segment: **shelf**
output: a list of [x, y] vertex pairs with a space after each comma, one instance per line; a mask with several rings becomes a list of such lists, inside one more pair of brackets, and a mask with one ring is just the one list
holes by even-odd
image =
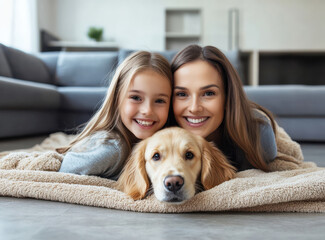
[[260, 85], [287, 84], [321, 85], [325, 85], [325, 49], [301, 49], [293, 50], [295, 49], [283, 50], [246, 50], [248, 49], [240, 51], [241, 59], [244, 71], [243, 83], [246, 84], [255, 86]]
[[85, 42], [67, 41], [49, 41], [48, 44], [49, 47], [59, 47], [66, 51], [108, 51], [117, 50], [118, 46], [116, 42], [95, 42], [89, 41]]
[[322, 53], [298, 52], [296, 53], [287, 53], [271, 54], [259, 53], [259, 85], [282, 84], [295, 84], [318, 85], [325, 85], [325, 52]]
[[165, 46], [166, 50], [179, 50], [189, 44], [199, 44], [201, 41], [201, 9], [189, 9], [183, 8], [185, 9], [166, 9], [165, 12], [166, 21], [165, 32]]
[[170, 33], [166, 32], [166, 38], [199, 38], [201, 37], [200, 34], [183, 33]]
[[277, 55], [282, 54], [294, 54], [292, 55], [303, 54], [314, 55], [323, 54], [325, 53], [325, 49], [317, 49], [312, 48], [308, 49], [242, 49], [241, 52], [246, 53], [250, 53], [255, 51], [260, 53], [263, 54]]

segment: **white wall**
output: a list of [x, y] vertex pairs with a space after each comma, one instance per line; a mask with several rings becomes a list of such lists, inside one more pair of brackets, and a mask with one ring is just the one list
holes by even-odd
[[198, 1], [194, 0], [98, 0], [39, 0], [39, 26], [58, 36], [63, 40], [80, 41], [87, 41], [87, 30], [89, 26], [100, 26], [104, 28], [104, 39], [114, 39], [121, 48], [156, 50], [163, 50], [165, 46], [164, 36], [165, 24], [164, 12], [166, 8], [177, 7], [196, 7], [202, 9], [202, 45], [214, 45], [222, 49], [228, 49], [228, 9], [235, 7], [239, 9], [240, 15], [240, 49], [249, 49], [281, 50], [294, 49], [304, 49], [325, 50], [325, 28], [323, 24], [325, 20], [325, 1], [321, 0], [205, 0]]
[[321, 0], [277, 0], [267, 1], [263, 0], [257, 1], [252, 0], [243, 2], [247, 3], [243, 7], [243, 13], [241, 17], [243, 22], [241, 31], [242, 37], [242, 46], [249, 49], [257, 48], [270, 50], [275, 49], [325, 49], [325, 29], [324, 25], [325, 19], [325, 1]]
[[142, 0], [132, 1], [134, 0], [122, 0], [118, 1], [110, 0], [39, 0], [40, 5], [39, 9], [44, 8], [44, 12], [40, 11], [40, 27], [44, 28], [64, 40], [71, 41], [87, 41], [87, 31], [90, 26], [99, 26], [104, 28], [104, 40], [114, 39], [120, 47], [131, 48], [151, 49], [154, 50], [163, 48], [164, 44], [163, 34], [164, 24], [164, 14], [163, 7], [160, 1]]

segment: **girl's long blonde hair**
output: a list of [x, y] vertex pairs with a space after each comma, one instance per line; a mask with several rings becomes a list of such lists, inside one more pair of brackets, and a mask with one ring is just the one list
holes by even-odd
[[258, 109], [266, 114], [270, 120], [272, 126], [275, 134], [275, 123], [271, 113], [264, 108], [255, 103], [249, 101], [244, 91], [239, 75], [227, 58], [220, 50], [212, 46], [201, 47], [197, 45], [190, 45], [178, 53], [174, 58], [171, 65], [173, 75], [182, 65], [199, 59], [207, 62], [213, 66], [218, 71], [222, 77], [225, 88], [226, 101], [225, 106], [226, 111], [223, 122], [220, 126], [223, 141], [229, 139], [244, 152], [247, 160], [256, 168], [266, 171], [268, 171], [268, 167], [263, 158], [263, 152], [260, 142], [260, 133], [259, 135], [260, 124], [264, 121], [254, 116], [254, 109]]
[[77, 143], [96, 132], [104, 130], [113, 135], [113, 132], [122, 136], [126, 141], [130, 151], [133, 143], [131, 139], [135, 138], [124, 125], [121, 120], [119, 111], [122, 101], [126, 96], [129, 87], [133, 78], [138, 72], [149, 69], [154, 71], [168, 79], [172, 89], [172, 75], [169, 63], [164, 57], [157, 53], [152, 53], [145, 51], [139, 51], [132, 54], [123, 61], [117, 69], [111, 82], [104, 100], [101, 107], [89, 121], [81, 132], [67, 147], [56, 149], [60, 153], [65, 153], [70, 150], [73, 145]]

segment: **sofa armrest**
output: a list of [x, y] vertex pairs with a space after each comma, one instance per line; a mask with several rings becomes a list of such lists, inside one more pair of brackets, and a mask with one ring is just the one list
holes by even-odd
[[325, 109], [323, 105], [325, 101], [325, 86], [296, 85], [264, 85], [262, 86], [245, 86], [245, 91], [249, 99], [268, 109], [277, 116], [308, 116], [325, 117]]
[[11, 78], [3, 77], [0, 76], [0, 109], [44, 109], [49, 110], [54, 109], [58, 109], [60, 105], [60, 95], [55, 86], [48, 84], [32, 82], [24, 80], [20, 80]]
[[250, 100], [266, 108], [272, 112], [276, 118], [276, 120], [280, 126], [284, 128], [291, 138], [297, 141], [325, 141], [325, 108], [323, 104], [325, 100], [325, 86], [295, 85], [265, 85], [261, 86], [245, 86], [245, 92]]

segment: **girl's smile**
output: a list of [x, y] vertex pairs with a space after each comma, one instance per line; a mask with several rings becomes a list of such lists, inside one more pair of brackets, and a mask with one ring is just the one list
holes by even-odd
[[139, 127], [142, 127], [146, 129], [148, 129], [152, 127], [155, 123], [155, 121], [150, 120], [146, 120], [134, 119], [135, 122], [141, 126]]
[[127, 96], [122, 100], [121, 107], [121, 119], [126, 128], [139, 139], [144, 139], [152, 135], [163, 127], [167, 121], [171, 95], [171, 85], [169, 80], [165, 77], [150, 69], [146, 69], [135, 74], [127, 91]]

